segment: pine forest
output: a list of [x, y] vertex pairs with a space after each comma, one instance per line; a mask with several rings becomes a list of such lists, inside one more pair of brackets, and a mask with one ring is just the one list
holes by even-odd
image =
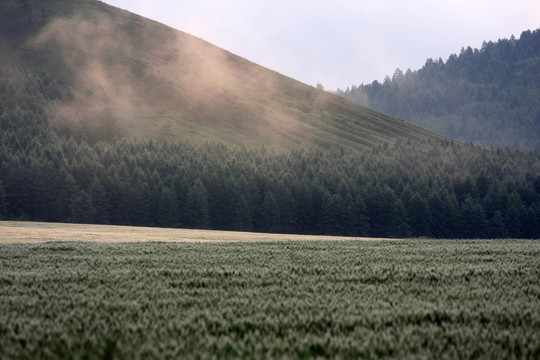
[[311, 148], [283, 151], [263, 147], [255, 148], [235, 147], [215, 142], [199, 143], [126, 139], [97, 140], [83, 132], [69, 133], [55, 127], [49, 118], [44, 104], [65, 95], [60, 85], [47, 73], [27, 73], [20, 69], [3, 69], [3, 79], [17, 77], [25, 81], [0, 83], [0, 213], [3, 219], [172, 227], [270, 232], [384, 237], [421, 237], [452, 238], [505, 237], [540, 238], [540, 154], [535, 152], [489, 149], [448, 140], [402, 141], [378, 146], [369, 151]]

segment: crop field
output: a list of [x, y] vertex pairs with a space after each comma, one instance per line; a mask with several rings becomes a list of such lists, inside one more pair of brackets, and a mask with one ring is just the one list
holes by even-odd
[[488, 359], [540, 358], [540, 242], [531, 240], [436, 240], [422, 239], [365, 241], [360, 239], [301, 237], [276, 235], [140, 229], [107, 227], [0, 222], [0, 359], [75, 358], [99, 359], [224, 358], [482, 358]]

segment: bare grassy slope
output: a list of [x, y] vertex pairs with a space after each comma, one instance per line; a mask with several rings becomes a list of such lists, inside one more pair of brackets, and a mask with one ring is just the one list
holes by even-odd
[[[190, 35], [147, 19], [93, 0], [46, 0], [46, 13], [41, 22], [34, 20], [32, 29], [20, 33], [4, 30], [4, 40], [0, 46], [5, 54], [0, 60], [5, 64], [16, 63], [30, 70], [47, 70], [71, 88], [72, 96], [50, 105], [51, 113], [59, 124], [74, 129], [117, 128], [122, 135], [161, 139], [190, 139], [196, 141], [217, 140], [236, 145], [264, 144], [279, 147], [289, 147], [312, 145], [324, 147], [342, 146], [364, 148], [405, 137], [415, 140], [437, 138], [441, 137], [397, 119], [352, 103], [332, 94], [316, 89], [253, 63]], [[30, 1], [31, 6], [36, 7], [34, 14], [39, 14], [39, 3]], [[18, 2], [8, 0], [16, 10]]]

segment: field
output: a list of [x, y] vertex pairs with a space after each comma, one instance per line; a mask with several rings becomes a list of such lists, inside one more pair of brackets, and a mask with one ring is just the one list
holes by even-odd
[[0, 222], [0, 359], [71, 358], [137, 359], [142, 358], [329, 358], [540, 358], [540, 242], [523, 240], [434, 240], [424, 239], [364, 241], [360, 239], [302, 237], [264, 234], [201, 232], [197, 231]]

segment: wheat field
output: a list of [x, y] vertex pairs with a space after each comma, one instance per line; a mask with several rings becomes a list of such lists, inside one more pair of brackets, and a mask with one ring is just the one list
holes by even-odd
[[0, 243], [41, 243], [51, 241], [99, 242], [120, 243], [132, 242], [136, 243], [143, 242], [261, 242], [284, 241], [336, 241], [353, 240], [375, 241], [389, 239], [366, 238], [357, 238], [333, 236], [299, 235], [276, 234], [245, 232], [206, 230], [139, 227], [104, 225], [97, 225], [54, 223], [22, 222], [12, 221], [0, 221]]
[[358, 239], [81, 225], [2, 222], [0, 226], [0, 359], [177, 359], [182, 358], [317, 359], [540, 359], [540, 240], [445, 240], [415, 239], [362, 241]]

